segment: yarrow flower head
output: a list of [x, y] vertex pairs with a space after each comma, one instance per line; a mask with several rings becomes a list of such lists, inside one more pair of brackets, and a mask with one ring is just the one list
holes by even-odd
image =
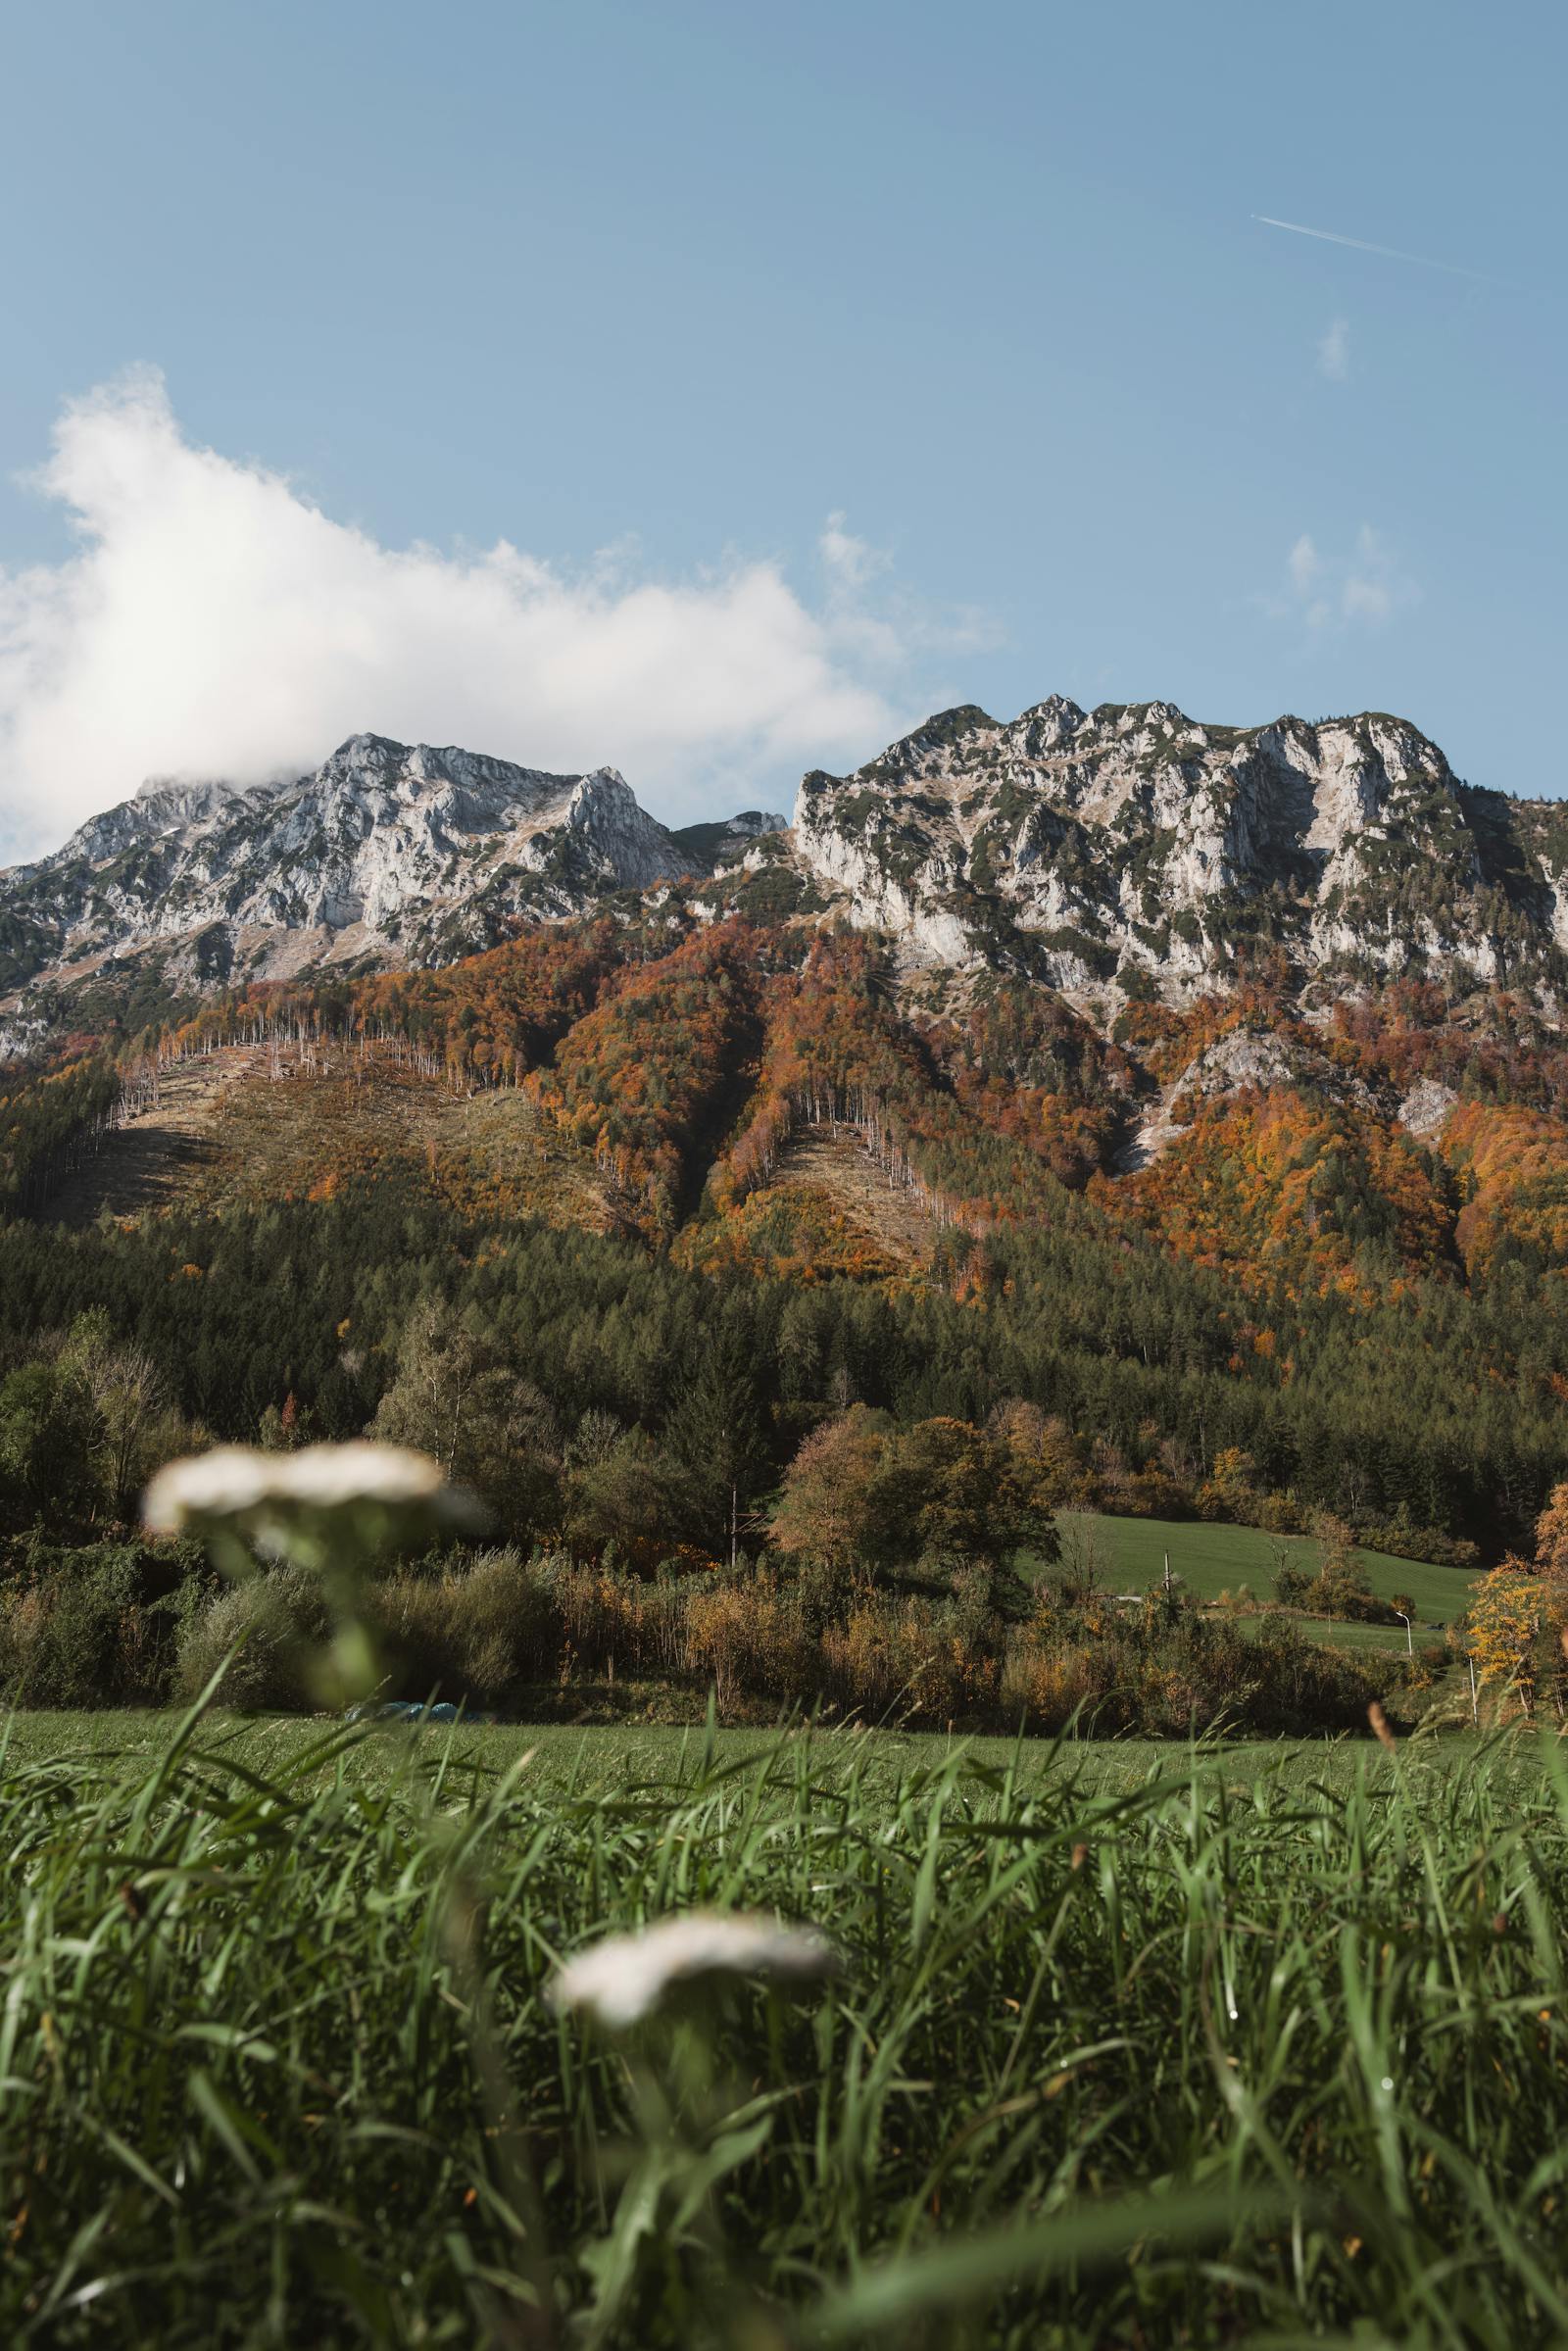
[[318, 1575], [335, 1626], [329, 1641], [305, 1658], [306, 1675], [323, 1703], [362, 1701], [374, 1689], [380, 1670], [376, 1639], [366, 1605], [365, 1572], [375, 1559], [402, 1546], [427, 1542], [442, 1531], [477, 1529], [483, 1517], [471, 1495], [447, 1486], [438, 1463], [417, 1451], [362, 1441], [278, 1452], [229, 1446], [171, 1463], [154, 1478], [143, 1499], [144, 1522], [154, 1534], [199, 1534], [221, 1568], [241, 1582], [255, 1574], [255, 1553], [289, 1561]]
[[626, 2030], [657, 2011], [675, 1988], [717, 1976], [805, 1983], [835, 1975], [841, 1962], [833, 1945], [817, 1930], [788, 1925], [766, 1916], [695, 1911], [661, 1921], [637, 1933], [610, 1936], [581, 1950], [564, 1965], [550, 1987], [550, 1998], [558, 2008], [581, 2011], [612, 2031]]
[[232, 1445], [170, 1463], [153, 1478], [143, 1501], [144, 1522], [154, 1533], [231, 1532], [271, 1550], [286, 1547], [289, 1534], [308, 1523], [352, 1514], [361, 1519], [419, 1521], [435, 1529], [473, 1523], [472, 1498], [447, 1486], [437, 1462], [409, 1448], [359, 1441], [347, 1444], [311, 1445], [293, 1452], [270, 1452]]

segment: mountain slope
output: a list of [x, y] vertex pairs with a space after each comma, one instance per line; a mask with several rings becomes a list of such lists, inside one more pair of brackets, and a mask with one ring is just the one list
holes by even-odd
[[943, 713], [850, 776], [807, 775], [795, 808], [794, 853], [821, 891], [858, 925], [890, 932], [910, 963], [969, 966], [1011, 961], [1069, 987], [1121, 976], [1134, 993], [1149, 980], [1184, 984], [1230, 977], [1250, 949], [1274, 946], [1306, 969], [1341, 967], [1381, 974], [1446, 961], [1486, 982], [1556, 970], [1568, 946], [1568, 806], [1474, 790], [1455, 778], [1441, 751], [1407, 722], [1377, 713], [1312, 724], [1288, 716], [1256, 730], [1199, 725], [1170, 704], [1082, 709], [1056, 696], [1004, 725], [970, 705]]
[[[548, 1265], [575, 1267], [567, 1364], [540, 1386], [628, 1424], [665, 1411], [682, 1344], [673, 1324], [639, 1353], [632, 1326], [657, 1292], [688, 1339], [725, 1299], [778, 1359], [778, 1443], [853, 1398], [973, 1420], [1021, 1402], [1057, 1422], [1105, 1507], [1234, 1514], [1242, 1502], [1277, 1528], [1321, 1505], [1428, 1558], [1443, 1528], [1496, 1550], [1517, 1543], [1568, 1462], [1568, 1049], [1555, 1016], [1520, 995], [1406, 980], [1343, 995], [1326, 1019], [1281, 977], [1182, 1004], [1129, 1003], [1105, 1028], [1038, 981], [984, 972], [956, 985], [900, 975], [886, 940], [829, 925], [698, 921], [662, 893], [640, 922], [623, 911], [528, 928], [484, 955], [430, 968], [233, 988], [116, 1058], [95, 1053], [0, 1083], [0, 1329], [63, 1328], [137, 1267], [136, 1312], [190, 1338], [189, 1407], [241, 1432], [287, 1398], [363, 1426], [389, 1373], [388, 1283], [408, 1301], [434, 1286], [532, 1348]], [[262, 1354], [234, 1292], [248, 1251], [277, 1296]], [[346, 1290], [341, 1255], [368, 1251], [374, 1281]]]
[[[176, 975], [197, 983], [280, 974], [309, 963], [352, 959], [423, 963], [487, 946], [521, 920], [578, 913], [603, 894], [710, 870], [717, 842], [679, 840], [644, 810], [615, 769], [562, 777], [468, 753], [360, 735], [348, 740], [315, 772], [289, 784], [237, 791], [220, 783], [149, 784], [133, 799], [86, 822], [55, 856], [0, 876], [0, 993], [48, 974], [79, 973], [153, 947], [172, 949]], [[735, 841], [781, 820], [759, 814], [699, 831]]]
[[1416, 731], [1377, 717], [1237, 733], [1195, 728], [1167, 708], [1085, 713], [1055, 703], [1003, 728], [974, 710], [948, 713], [851, 777], [808, 776], [791, 832], [760, 813], [666, 835], [612, 775], [565, 778], [359, 737], [310, 779], [256, 792], [160, 784], [84, 827], [61, 857], [0, 881], [0, 915], [43, 938], [43, 979], [24, 1002], [55, 1033], [0, 1079], [0, 1362], [105, 1302], [140, 1347], [155, 1333], [185, 1411], [241, 1438], [292, 1411], [332, 1434], [364, 1428], [389, 1385], [416, 1309], [437, 1297], [514, 1357], [583, 1460], [649, 1494], [650, 1431], [701, 1450], [726, 1395], [763, 1365], [752, 1431], [760, 1494], [806, 1431], [857, 1399], [914, 1420], [1018, 1415], [1096, 1507], [1299, 1529], [1327, 1508], [1377, 1548], [1424, 1558], [1520, 1547], [1568, 1459], [1568, 1056], [1561, 941], [1568, 808], [1469, 791]]

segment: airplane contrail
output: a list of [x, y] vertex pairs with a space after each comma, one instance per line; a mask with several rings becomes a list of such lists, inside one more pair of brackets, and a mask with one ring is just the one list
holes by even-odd
[[1259, 223], [1386, 258], [1390, 258], [1515, 291], [1522, 290], [1493, 276], [1442, 261], [1417, 255], [1346, 235], [1264, 216], [1252, 215], [1250, 219]]

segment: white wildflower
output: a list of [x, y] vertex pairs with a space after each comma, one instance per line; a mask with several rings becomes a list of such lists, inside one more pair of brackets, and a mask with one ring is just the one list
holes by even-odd
[[372, 1506], [382, 1510], [416, 1509], [441, 1516], [461, 1516], [466, 1499], [446, 1487], [439, 1465], [423, 1454], [405, 1448], [360, 1441], [276, 1453], [227, 1446], [169, 1464], [153, 1478], [143, 1501], [144, 1520], [152, 1532], [176, 1533], [197, 1524], [268, 1521]]
[[807, 1982], [836, 1973], [839, 1958], [832, 1944], [815, 1930], [791, 1926], [764, 1916], [697, 1911], [662, 1920], [638, 1933], [612, 1936], [579, 1951], [564, 1965], [549, 1990], [558, 2007], [586, 2011], [610, 2030], [625, 2029], [653, 2013], [674, 1987], [716, 1975]]
[[313, 1445], [278, 1457], [284, 1469], [281, 1491], [293, 1499], [317, 1508], [339, 1508], [368, 1501], [391, 1507], [427, 1503], [446, 1490], [440, 1466], [430, 1457], [409, 1448], [359, 1441], [344, 1444]]
[[271, 1456], [242, 1446], [218, 1447], [203, 1456], [178, 1459], [166, 1465], [152, 1480], [143, 1498], [143, 1517], [150, 1532], [176, 1533], [192, 1521], [246, 1513], [264, 1502], [269, 1493]]

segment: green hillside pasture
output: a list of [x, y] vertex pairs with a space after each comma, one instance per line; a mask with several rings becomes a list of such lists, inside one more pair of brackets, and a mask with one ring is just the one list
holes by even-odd
[[[1105, 1558], [1107, 1579], [1115, 1592], [1145, 1592], [1160, 1584], [1165, 1554], [1194, 1598], [1204, 1603], [1248, 1585], [1261, 1610], [1273, 1605], [1272, 1580], [1279, 1543], [1286, 1543], [1293, 1560], [1310, 1574], [1317, 1572], [1321, 1548], [1310, 1537], [1277, 1538], [1257, 1529], [1208, 1522], [1180, 1522], [1063, 1511], [1058, 1519], [1064, 1536], [1096, 1539]], [[1467, 1606], [1471, 1579], [1460, 1570], [1364, 1549], [1358, 1553], [1374, 1592], [1384, 1599], [1404, 1592], [1416, 1602], [1415, 1636], [1418, 1645], [1428, 1625], [1446, 1626]], [[1405, 1645], [1404, 1626], [1396, 1623], [1385, 1627], [1311, 1619], [1306, 1626], [1317, 1637], [1353, 1645]]]
[[[1334, 1620], [1318, 1617], [1303, 1617], [1297, 1620], [1301, 1630], [1308, 1638], [1334, 1645], [1361, 1649], [1391, 1650], [1403, 1653], [1407, 1647], [1405, 1628], [1402, 1624], [1386, 1625], [1366, 1622]], [[1428, 1629], [1429, 1619], [1418, 1615], [1413, 1626], [1413, 1645], [1417, 1651], [1432, 1648], [1440, 1641], [1440, 1635]]]

